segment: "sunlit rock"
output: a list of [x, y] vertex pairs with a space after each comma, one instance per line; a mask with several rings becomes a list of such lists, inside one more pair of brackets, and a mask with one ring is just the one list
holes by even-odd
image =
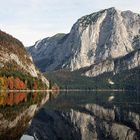
[[108, 9], [102, 10], [98, 12], [87, 15], [77, 20], [77, 21], [73, 26], [69, 34], [56, 34], [55, 36], [46, 38], [39, 41], [33, 46], [27, 49], [32, 56], [34, 61], [39, 68], [43, 71], [52, 71], [60, 69], [67, 69], [73, 71], [82, 68], [88, 67], [88, 70], [83, 73], [83, 75], [93, 77], [106, 72], [112, 72], [117, 73], [123, 70], [127, 69], [131, 69], [140, 65], [139, 55], [140, 41], [140, 15], [129, 11], [120, 11], [113, 7]]

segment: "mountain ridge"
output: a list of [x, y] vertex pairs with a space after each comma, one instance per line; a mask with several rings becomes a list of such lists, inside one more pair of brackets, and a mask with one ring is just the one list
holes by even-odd
[[[76, 23], [72, 27], [70, 33], [66, 34], [55, 39], [55, 36], [53, 36], [51, 41], [47, 39], [43, 40], [38, 44], [39, 48], [37, 49], [33, 46], [27, 49], [29, 53], [33, 56], [33, 59], [35, 63], [39, 68], [42, 72], [48, 71], [52, 71], [62, 69], [66, 69], [72, 71], [86, 67], [90, 67], [90, 66], [108, 59], [116, 59], [124, 56], [140, 48], [140, 14], [137, 14], [130, 11], [120, 11], [113, 7], [108, 9], [103, 10], [81, 17], [83, 18], [78, 19]], [[98, 74], [102, 73], [99, 72]]]

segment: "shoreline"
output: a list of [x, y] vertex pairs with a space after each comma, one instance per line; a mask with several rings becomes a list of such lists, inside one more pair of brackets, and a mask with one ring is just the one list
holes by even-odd
[[140, 92], [136, 90], [130, 90], [116, 89], [90, 89], [92, 90], [84, 89], [63, 89], [55, 90], [49, 89], [47, 90], [0, 90], [0, 92], [56, 92], [54, 91], [61, 92], [59, 91], [68, 92], [76, 91], [74, 92], [84, 91], [82, 92], [87, 91], [92, 91], [97, 92], [95, 91], [100, 92], [107, 92], [111, 91], [116, 92], [126, 92], [127, 91]]
[[0, 90], [0, 92], [53, 92], [55, 90]]
[[135, 89], [136, 90], [130, 90], [116, 89], [94, 89], [88, 90], [84, 89], [86, 90], [82, 89], [60, 89], [62, 90], [58, 90], [61, 91], [72, 92], [73, 91], [77, 92], [82, 91], [87, 91], [100, 92], [107, 92], [111, 91], [116, 92], [125, 92], [129, 91], [136, 92], [140, 92]]

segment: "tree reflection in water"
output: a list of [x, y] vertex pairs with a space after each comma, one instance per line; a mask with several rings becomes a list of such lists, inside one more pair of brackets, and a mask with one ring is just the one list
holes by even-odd
[[2, 92], [4, 93], [0, 93], [0, 140], [14, 140], [19, 139], [27, 127], [29, 122], [32, 118], [37, 110], [49, 99], [49, 94], [44, 92], [37, 93], [37, 92], [32, 93], [22, 92], [8, 92], [10, 93]]

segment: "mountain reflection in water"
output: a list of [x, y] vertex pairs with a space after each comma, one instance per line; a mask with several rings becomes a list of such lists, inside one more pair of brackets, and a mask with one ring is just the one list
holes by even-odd
[[116, 139], [120, 140], [124, 140], [128, 139], [133, 140], [140, 140], [140, 94], [135, 92], [103, 92], [83, 91], [79, 92], [73, 91], [71, 92], [62, 92], [57, 96], [58, 97], [48, 101], [40, 111], [34, 117], [30, 126], [24, 134], [32, 136], [32, 138], [40, 140], [94, 140], [116, 140]]

